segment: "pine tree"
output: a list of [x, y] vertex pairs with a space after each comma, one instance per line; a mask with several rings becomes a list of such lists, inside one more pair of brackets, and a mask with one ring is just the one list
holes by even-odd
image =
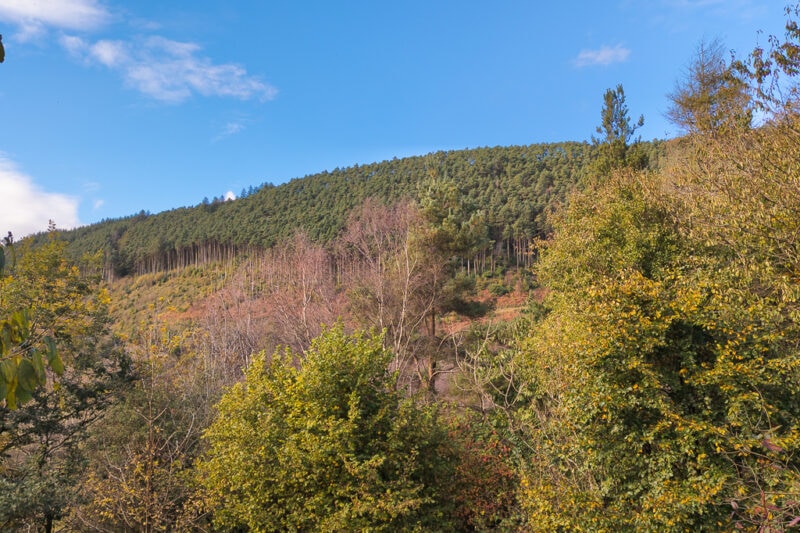
[[596, 174], [603, 175], [614, 169], [625, 167], [640, 169], [646, 167], [648, 162], [645, 154], [640, 150], [632, 148], [630, 144], [637, 129], [644, 125], [644, 116], [640, 116], [636, 123], [632, 123], [630, 118], [623, 87], [620, 83], [615, 89], [607, 89], [603, 98], [603, 106], [601, 112], [601, 125], [596, 128], [596, 133], [600, 134], [601, 138], [593, 138], [594, 143], [600, 147], [600, 152], [594, 168]]

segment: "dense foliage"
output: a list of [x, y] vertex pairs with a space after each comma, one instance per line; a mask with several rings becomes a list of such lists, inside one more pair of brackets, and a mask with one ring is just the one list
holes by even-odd
[[[125, 358], [108, 334], [108, 293], [99, 287], [99, 268], [90, 257], [80, 265], [71, 263], [65, 256], [63, 243], [51, 235], [48, 243], [34, 250], [19, 250], [19, 258], [0, 280], [0, 316], [11, 316], [10, 324], [22, 324], [23, 334], [21, 347], [31, 355], [29, 360], [12, 351], [9, 359], [3, 362], [5, 373], [12, 374], [5, 365], [10, 361], [17, 365], [16, 402], [9, 400], [9, 392], [0, 408], [0, 528], [11, 530], [30, 528], [51, 531], [55, 520], [61, 519], [78, 498], [73, 486], [80, 479], [85, 457], [80, 447], [88, 429], [113, 399], [112, 390], [125, 379], [128, 366]], [[50, 363], [46, 368], [36, 348], [40, 343], [49, 345]], [[25, 384], [26, 365], [35, 371], [36, 382]], [[59, 377], [45, 380], [48, 369]]]
[[[798, 316], [800, 296], [797, 244], [800, 216], [797, 166], [800, 117], [789, 100], [760, 127], [751, 130], [741, 98], [720, 85], [713, 118], [673, 145], [668, 163], [661, 172], [639, 173], [624, 171], [599, 180], [571, 198], [569, 207], [554, 220], [554, 237], [546, 243], [536, 272], [552, 292], [547, 301], [550, 313], [529, 337], [523, 357], [536, 399], [533, 409], [519, 413], [526, 422], [533, 453], [527, 465], [521, 500], [531, 526], [545, 530], [569, 529], [658, 531], [748, 529], [780, 532], [799, 523], [800, 471], [796, 460], [800, 444], [800, 366]], [[694, 116], [709, 116], [694, 98], [675, 105], [692, 105]]]
[[[4, 302], [0, 299], [0, 305], [5, 304], [0, 312], [0, 365], [0, 401], [4, 400], [8, 408], [15, 409], [18, 401], [27, 402], [37, 388], [46, 384], [47, 380], [46, 369], [47, 365], [57, 376], [63, 374], [63, 363], [58, 353], [53, 339], [39, 328], [35, 328], [32, 322], [27, 302]], [[14, 248], [13, 237], [10, 233], [0, 244], [0, 289], [7, 289], [12, 286], [13, 276], [5, 276], [7, 262], [9, 273], [16, 265], [16, 252]], [[13, 309], [14, 303], [25, 307]]]
[[[675, 213], [644, 188], [656, 184], [644, 177], [627, 175], [616, 179], [587, 196], [575, 198], [541, 264], [542, 279], [553, 289], [550, 315], [530, 339], [529, 358], [540, 396], [541, 427], [534, 431], [537, 453], [531, 465], [527, 504], [536, 510], [531, 517], [553, 525], [595, 524], [598, 529], [668, 530], [676, 527], [713, 530], [726, 526], [732, 509], [744, 520], [760, 524], [792, 520], [797, 512], [788, 495], [797, 491], [798, 474], [791, 458], [796, 452], [800, 358], [785, 342], [795, 329], [784, 310], [796, 305], [767, 288], [767, 279], [732, 260], [731, 251], [724, 243], [695, 241]], [[553, 478], [552, 465], [558, 465], [559, 477]], [[556, 458], [570, 457], [568, 464]]]
[[418, 407], [412, 399], [402, 398], [386, 368], [392, 356], [383, 349], [381, 338], [347, 337], [339, 326], [317, 337], [306, 354], [275, 353], [270, 360], [262, 353], [249, 368], [245, 382], [234, 386], [219, 402], [219, 415], [206, 434], [210, 447], [207, 460], [199, 465], [199, 472], [218, 525], [225, 528], [245, 526], [254, 531], [316, 530], [321, 531], [380, 531], [449, 530], [446, 512], [452, 476], [444, 431], [432, 407]]
[[[6, 388], [0, 411], [0, 529], [95, 531], [792, 531], [800, 523], [800, 86], [800, 5], [788, 9], [787, 33], [742, 59], [725, 61], [717, 44], [704, 43], [672, 94], [670, 115], [687, 135], [664, 143], [638, 143], [621, 85], [605, 93], [595, 142], [448, 152], [325, 173], [248, 193], [239, 200], [114, 221], [70, 232], [65, 243], [52, 231], [0, 256], [0, 366]], [[78, 262], [67, 258], [83, 249], [95, 253]]]
[[[350, 213], [368, 198], [376, 198], [386, 203], [395, 203], [408, 198], [416, 199], [427, 189], [423, 186], [432, 176], [455, 182], [460, 197], [466, 204], [479, 207], [486, 215], [485, 223], [488, 236], [505, 255], [513, 255], [518, 242], [543, 235], [547, 228], [545, 210], [563, 201], [567, 192], [580, 178], [596, 154], [596, 146], [575, 142], [511, 147], [484, 148], [436, 153], [335, 170], [296, 179], [279, 186], [266, 186], [236, 201], [219, 202], [178, 209], [154, 215], [144, 213], [123, 219], [112, 220], [63, 233], [74, 256], [104, 250], [108, 277], [157, 271], [231, 258], [238, 252], [269, 247], [288, 238], [301, 228], [315, 242], [329, 242], [340, 233]], [[655, 162], [661, 145], [654, 143], [646, 145]]]

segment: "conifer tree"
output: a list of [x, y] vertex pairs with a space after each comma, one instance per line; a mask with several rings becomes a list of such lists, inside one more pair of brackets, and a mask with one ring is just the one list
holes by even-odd
[[600, 134], [601, 138], [593, 138], [594, 143], [600, 146], [600, 152], [594, 168], [596, 174], [605, 175], [611, 170], [623, 167], [629, 167], [640, 169], [647, 166], [647, 158], [643, 151], [631, 147], [630, 143], [637, 129], [644, 125], [644, 118], [642, 114], [636, 122], [632, 124], [623, 87], [620, 83], [615, 89], [607, 89], [604, 94], [601, 115], [601, 124], [596, 129], [596, 133]]

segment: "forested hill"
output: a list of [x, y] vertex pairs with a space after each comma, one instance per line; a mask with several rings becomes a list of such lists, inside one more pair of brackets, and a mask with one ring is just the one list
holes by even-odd
[[[104, 250], [107, 272], [110, 277], [174, 268], [214, 259], [223, 259], [250, 248], [267, 248], [302, 228], [314, 241], [329, 242], [341, 230], [350, 211], [370, 196], [390, 203], [405, 198], [418, 199], [432, 180], [445, 181], [455, 186], [468, 211], [479, 211], [488, 226], [489, 238], [501, 249], [510, 250], [522, 240], [527, 242], [545, 231], [544, 213], [547, 206], [564, 199], [567, 191], [587, 172], [588, 165], [596, 158], [597, 148], [589, 143], [568, 142], [523, 146], [484, 148], [441, 152], [324, 172], [292, 180], [280, 186], [265, 185], [245, 197], [226, 202], [218, 201], [152, 215], [143, 213], [126, 218], [110, 220], [62, 233], [72, 256]], [[653, 163], [661, 149], [659, 142], [641, 144]]]

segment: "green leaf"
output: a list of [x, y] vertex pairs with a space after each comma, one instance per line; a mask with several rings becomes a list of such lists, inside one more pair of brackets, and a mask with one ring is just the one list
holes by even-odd
[[46, 376], [44, 364], [41, 353], [37, 350], [33, 348], [31, 355], [31, 362], [36, 374], [37, 380], [41, 383], [46, 383]]
[[16, 325], [16, 332], [18, 336], [18, 341], [20, 343], [28, 338], [30, 334], [30, 320], [27, 311], [18, 311], [13, 313], [11, 319], [12, 325]]
[[15, 410], [17, 406], [16, 401], [16, 393], [17, 383], [15, 378], [14, 380], [8, 383], [6, 389], [6, 393], [5, 397], [8, 408], [12, 410]]
[[4, 361], [0, 362], [0, 375], [5, 383], [11, 383], [15, 378], [17, 369], [14, 361], [9, 359]]
[[0, 356], [6, 356], [10, 351], [12, 343], [11, 338], [11, 327], [7, 322], [3, 322], [0, 328]]
[[57, 351], [55, 340], [48, 336], [43, 339], [43, 341], [47, 347], [47, 353], [48, 363], [50, 367], [57, 375], [61, 376], [64, 371], [63, 363]]
[[64, 366], [62, 361], [59, 355], [56, 352], [50, 360], [50, 365], [52, 370], [60, 377], [64, 372]]
[[36, 389], [39, 385], [43, 384], [39, 380], [33, 364], [28, 359], [22, 359], [19, 364], [17, 373], [18, 387], [17, 396], [22, 402], [22, 394], [26, 392], [29, 393]]
[[16, 403], [12, 409], [16, 409], [16, 404], [23, 404], [31, 400], [32, 396], [32, 391], [25, 389], [26, 388], [17, 387], [15, 394], [15, 399]]

